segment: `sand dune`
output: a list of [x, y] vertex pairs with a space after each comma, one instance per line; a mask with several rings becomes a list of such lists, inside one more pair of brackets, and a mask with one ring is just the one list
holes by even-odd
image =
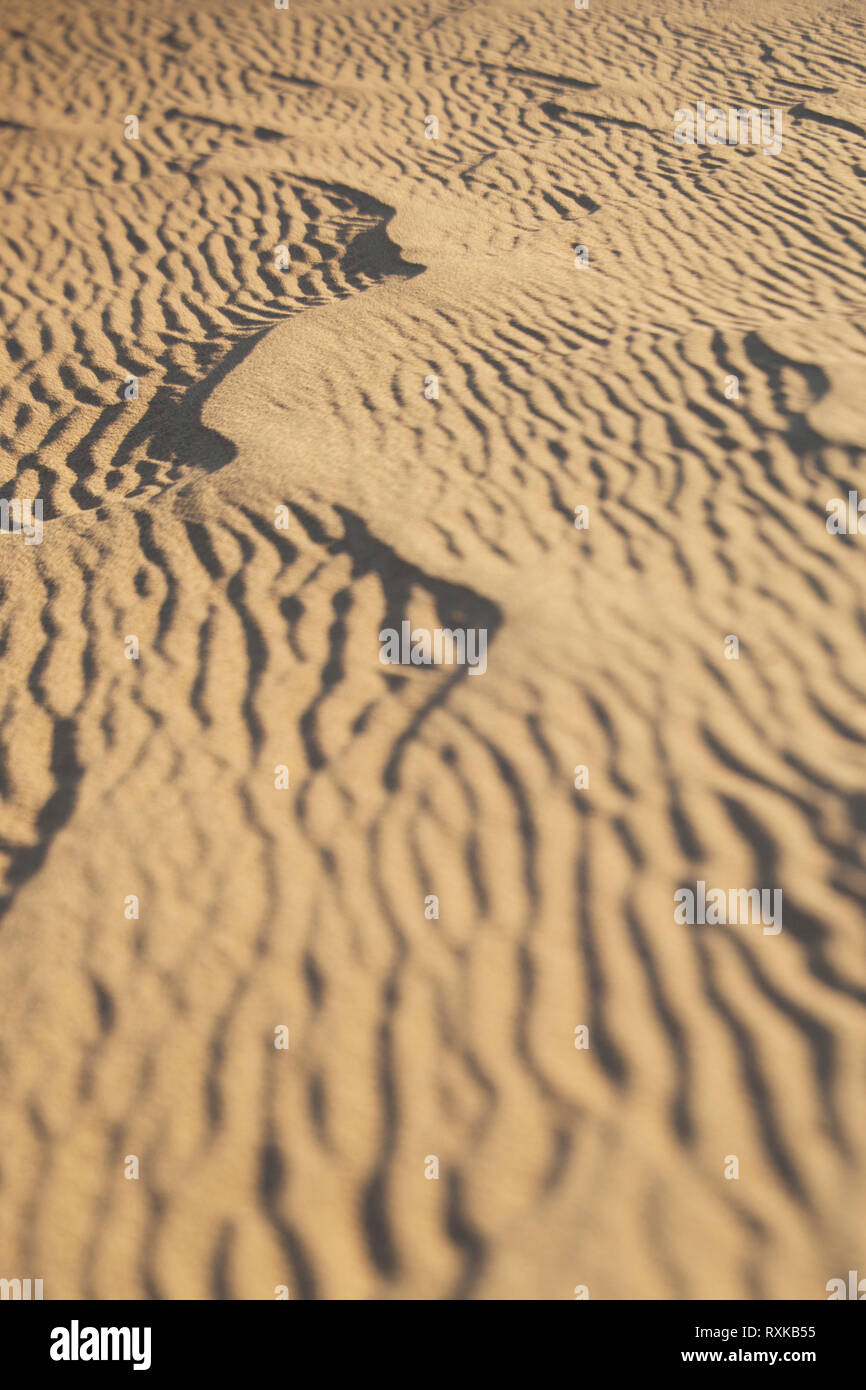
[[[336, 3], [45, 3], [2, 1], [2, 497], [44, 499], [43, 543], [0, 534], [2, 686], [0, 1275], [43, 1277], [46, 1297], [268, 1299], [283, 1284], [293, 1298], [454, 1299], [643, 1298], [825, 1298], [826, 1281], [866, 1262], [863, 903], [866, 896], [866, 597], [861, 536], [828, 533], [826, 503], [864, 485], [866, 27], [859, 5], [647, 3]], [[674, 111], [698, 102], [782, 110], [782, 149], [675, 144]], [[783, 930], [675, 924], [673, 892], [697, 884], [783, 890]], [[403, 623], [487, 631], [487, 670], [381, 665], [379, 631]]]

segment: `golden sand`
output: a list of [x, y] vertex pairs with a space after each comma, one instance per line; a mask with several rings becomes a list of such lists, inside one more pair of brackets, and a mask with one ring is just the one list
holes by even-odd
[[[44, 500], [42, 544], [1, 534], [0, 1275], [43, 1277], [46, 1298], [272, 1299], [511, 1299], [634, 1298], [823, 1298], [827, 1280], [865, 1266], [866, 1151], [863, 905], [866, 894], [866, 538], [828, 533], [826, 503], [865, 485], [866, 32], [860, 3], [640, 0], [387, 3], [145, 0], [0, 1], [0, 243], [2, 496]], [[782, 110], [782, 149], [675, 144], [673, 114], [699, 102]], [[674, 891], [697, 884], [782, 890], [784, 928], [675, 924]], [[381, 665], [379, 631], [414, 627], [485, 629], [488, 669]]]

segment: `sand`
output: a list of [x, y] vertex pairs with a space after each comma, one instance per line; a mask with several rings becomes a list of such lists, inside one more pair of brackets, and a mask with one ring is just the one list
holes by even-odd
[[[368, 3], [363, 0], [81, 2], [1, 0], [1, 496], [44, 500], [42, 544], [0, 534], [2, 665], [0, 960], [0, 1276], [43, 1278], [46, 1299], [563, 1299], [825, 1298], [827, 1280], [865, 1269], [866, 1152], [863, 906], [866, 889], [866, 538], [827, 531], [827, 502], [865, 485], [866, 24], [859, 3], [637, 0]], [[782, 149], [675, 144], [673, 113], [699, 102], [781, 110]], [[403, 623], [486, 631], [487, 668], [382, 666], [379, 631]], [[674, 892], [697, 886], [782, 890], [783, 929], [675, 923]]]

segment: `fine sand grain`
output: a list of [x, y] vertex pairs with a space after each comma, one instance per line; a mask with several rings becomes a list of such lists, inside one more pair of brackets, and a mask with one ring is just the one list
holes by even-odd
[[[866, 21], [861, 3], [639, 0], [390, 3], [244, 0], [0, 0], [0, 244], [2, 497], [44, 500], [43, 543], [0, 534], [0, 1084], [0, 1275], [43, 1277], [46, 1298], [271, 1299], [280, 1284], [295, 1298], [432, 1299], [591, 1299], [824, 1298], [828, 1279], [866, 1268], [866, 965], [866, 537], [827, 532], [827, 501], [866, 487]], [[487, 670], [382, 666], [378, 632], [402, 624], [487, 629]], [[782, 150], [674, 143], [674, 112], [699, 102], [781, 110]], [[673, 893], [702, 879], [709, 887], [781, 889], [784, 928], [675, 924]]]

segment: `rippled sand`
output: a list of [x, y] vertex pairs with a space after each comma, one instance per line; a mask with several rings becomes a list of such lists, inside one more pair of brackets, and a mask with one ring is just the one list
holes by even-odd
[[[866, 1268], [866, 1053], [863, 906], [866, 895], [866, 538], [827, 533], [826, 502], [865, 485], [866, 24], [860, 4], [592, 2], [387, 4], [292, 0], [288, 12], [238, 0], [0, 1], [0, 243], [2, 496], [44, 499], [43, 543], [1, 534], [0, 1276], [43, 1277], [46, 1298], [239, 1298], [484, 1299], [659, 1298], [824, 1298], [828, 1279]], [[487, 671], [382, 667], [378, 633], [402, 622], [488, 630]], [[698, 102], [782, 109], [781, 152], [674, 144], [674, 111]], [[783, 890], [784, 929], [676, 925], [673, 892], [697, 884]]]

